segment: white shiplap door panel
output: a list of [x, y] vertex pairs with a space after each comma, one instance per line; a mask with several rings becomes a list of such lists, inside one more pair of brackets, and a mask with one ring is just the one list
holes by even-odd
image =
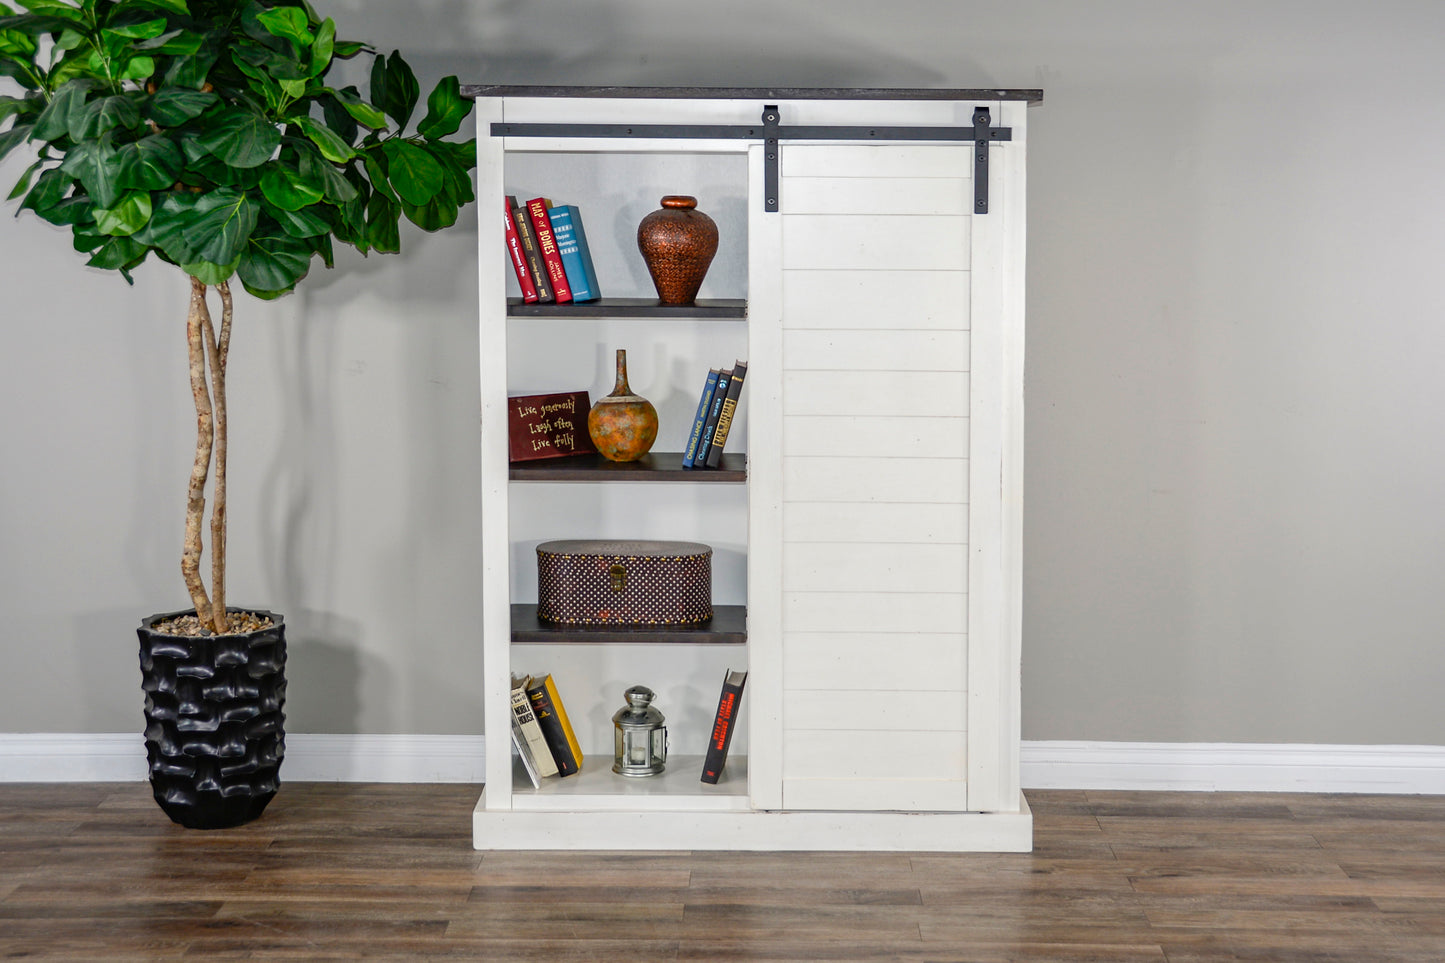
[[823, 176], [819, 177], [789, 177], [784, 184], [785, 209], [788, 214], [864, 214], [886, 216], [929, 215], [970, 215], [973, 201], [971, 184], [966, 180], [930, 178], [900, 178], [885, 181], [870, 177]]
[[927, 592], [963, 592], [966, 586], [966, 556], [958, 545], [897, 544], [791, 543], [783, 547], [783, 588], [785, 592], [820, 591]]
[[861, 177], [888, 180], [896, 178], [930, 178], [971, 179], [973, 160], [971, 146], [935, 146], [909, 145], [875, 146], [796, 145], [788, 144], [781, 151], [780, 170], [783, 178], [804, 177]]
[[811, 689], [833, 689], [857, 691], [860, 684], [859, 665], [868, 665], [867, 692], [885, 692], [954, 691], [966, 677], [967, 637], [961, 632], [808, 632], [792, 631], [787, 634], [783, 671], [794, 687], [793, 694]]
[[896, 502], [934, 504], [952, 504], [965, 501], [967, 496], [967, 460], [960, 459], [791, 457], [785, 459], [782, 482], [784, 502]]
[[[811, 730], [787, 731], [784, 764], [784, 779], [907, 779], [927, 775], [931, 777], [962, 780], [965, 775], [965, 734], [958, 731], [920, 731], [898, 732], [855, 729], [851, 730]], [[865, 702], [858, 707], [863, 720], [867, 718]], [[784, 805], [791, 807], [785, 791]]]
[[782, 536], [785, 543], [908, 543], [961, 545], [967, 541], [967, 507], [964, 503], [935, 504], [830, 502], [790, 503], [784, 515]]
[[901, 416], [897, 417], [834, 415], [797, 415], [785, 417], [783, 424], [783, 444], [791, 456], [846, 456], [864, 453], [871, 457], [906, 458], [965, 458], [967, 454], [968, 421], [962, 417]]
[[823, 778], [819, 779], [788, 779], [783, 786], [789, 809], [833, 811], [889, 810], [907, 813], [954, 812], [966, 810], [966, 783], [950, 779], [898, 778], [884, 780]]
[[[963, 593], [893, 593], [783, 592], [783, 627], [785, 635], [792, 632], [885, 633], [938, 632], [947, 627], [962, 627], [967, 601]], [[867, 675], [860, 672], [856, 688], [868, 687]], [[801, 687], [809, 687], [805, 678], [798, 681]]]
[[914, 697], [885, 699], [877, 698], [871, 690], [792, 690], [785, 708], [784, 724], [785, 730], [853, 730], [865, 719], [869, 730], [907, 732], [918, 731], [924, 723], [930, 732], [963, 732], [967, 726], [961, 690], [934, 690], [922, 699]]
[[912, 269], [849, 271], [827, 270], [789, 270], [783, 273], [783, 325], [788, 330], [813, 328], [836, 329], [852, 328], [897, 330], [918, 329], [967, 330], [971, 280], [966, 265], [955, 265], [953, 270], [925, 271]]
[[[967, 263], [969, 246], [968, 217], [929, 217], [850, 215], [785, 215], [783, 219], [783, 258], [786, 271], [813, 269], [840, 271], [863, 270], [901, 270], [942, 271], [957, 270]], [[786, 197], [786, 183], [782, 189]]]
[[907, 417], [923, 414], [935, 417], [967, 417], [969, 376], [962, 372], [824, 371], [785, 371], [783, 382], [783, 407], [785, 415], [841, 415]]
[[[783, 549], [783, 793], [785, 807], [963, 810], [966, 802], [969, 422], [970, 390], [971, 149], [965, 147], [817, 145], [783, 152]], [[850, 804], [829, 800], [845, 788], [854, 790]], [[931, 697], [924, 704], [915, 696], [922, 679]]]
[[968, 331], [892, 330], [886, 329], [828, 329], [787, 331], [784, 336], [784, 367], [792, 371], [815, 370], [840, 370], [962, 372], [968, 370]]

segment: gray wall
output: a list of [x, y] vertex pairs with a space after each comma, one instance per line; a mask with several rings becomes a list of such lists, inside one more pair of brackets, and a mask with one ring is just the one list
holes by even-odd
[[[1442, 744], [1445, 740], [1445, 646], [1441, 646], [1445, 395], [1435, 371], [1445, 356], [1439, 257], [1445, 246], [1444, 6], [1429, 2], [942, 2], [850, 0], [693, 4], [616, 0], [572, 4], [426, 0], [404, 6], [320, 2], [349, 35], [405, 49], [427, 83], [446, 72], [479, 82], [756, 85], [1045, 87], [1046, 103], [1031, 113], [1024, 731], [1026, 739]], [[476, 369], [474, 216], [437, 237], [410, 232], [401, 258], [348, 258], [282, 303], [241, 302], [233, 354], [232, 598], [285, 611], [291, 624], [290, 726], [297, 732], [464, 733], [478, 730]], [[81, 267], [64, 236], [27, 216], [0, 226], [5, 323], [0, 326], [0, 611], [0, 731], [134, 731], [140, 711], [132, 629], [143, 613], [187, 604], [176, 570], [191, 428], [184, 372], [184, 284], [159, 267], [143, 268], [135, 288]], [[14, 158], [0, 172], [6, 189], [23, 166]]]

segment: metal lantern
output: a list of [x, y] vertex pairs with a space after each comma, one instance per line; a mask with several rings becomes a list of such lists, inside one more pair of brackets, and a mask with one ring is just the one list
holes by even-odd
[[613, 771], [625, 776], [642, 777], [657, 775], [664, 771], [667, 751], [667, 737], [663, 714], [651, 705], [655, 693], [643, 685], [634, 685], [626, 690], [624, 694], [628, 704], [611, 717], [615, 727], [615, 757]]

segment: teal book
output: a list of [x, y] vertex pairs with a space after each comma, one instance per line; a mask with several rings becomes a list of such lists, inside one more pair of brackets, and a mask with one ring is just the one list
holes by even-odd
[[590, 301], [600, 298], [599, 288], [582, 224], [580, 213], [575, 205], [558, 205], [549, 210], [556, 243], [572, 293], [574, 302]]
[[702, 434], [719, 376], [719, 369], [710, 369], [699, 403], [682, 461], [683, 468], [696, 468], [695, 461], [699, 448]]

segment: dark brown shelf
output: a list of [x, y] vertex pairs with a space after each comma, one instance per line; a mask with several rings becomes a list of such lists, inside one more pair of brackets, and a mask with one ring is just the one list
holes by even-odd
[[633, 643], [742, 644], [746, 643], [746, 605], [715, 605], [713, 619], [706, 623], [693, 626], [577, 626], [543, 622], [538, 618], [536, 604], [511, 604], [512, 643], [537, 644], [626, 644]]
[[666, 306], [659, 304], [657, 298], [605, 298], [579, 303], [524, 304], [520, 298], [507, 298], [507, 315], [513, 318], [585, 318], [590, 319], [613, 318], [650, 319], [659, 318], [686, 318], [702, 320], [739, 320], [747, 318], [747, 299], [698, 299], [693, 306]]
[[746, 455], [742, 453], [723, 453], [721, 467], [714, 469], [686, 469], [682, 467], [682, 452], [651, 452], [636, 462], [621, 463], [608, 461], [597, 453], [516, 463], [510, 465], [509, 478], [513, 481], [547, 482], [602, 481], [725, 483], [746, 482]]
[[500, 85], [466, 84], [460, 86], [462, 95], [471, 98], [504, 96], [547, 97], [680, 99], [748, 99], [829, 100], [838, 99], [861, 100], [1020, 100], [1038, 104], [1044, 98], [1042, 89], [962, 88], [804, 88], [782, 87], [744, 88], [724, 87], [556, 86]]

